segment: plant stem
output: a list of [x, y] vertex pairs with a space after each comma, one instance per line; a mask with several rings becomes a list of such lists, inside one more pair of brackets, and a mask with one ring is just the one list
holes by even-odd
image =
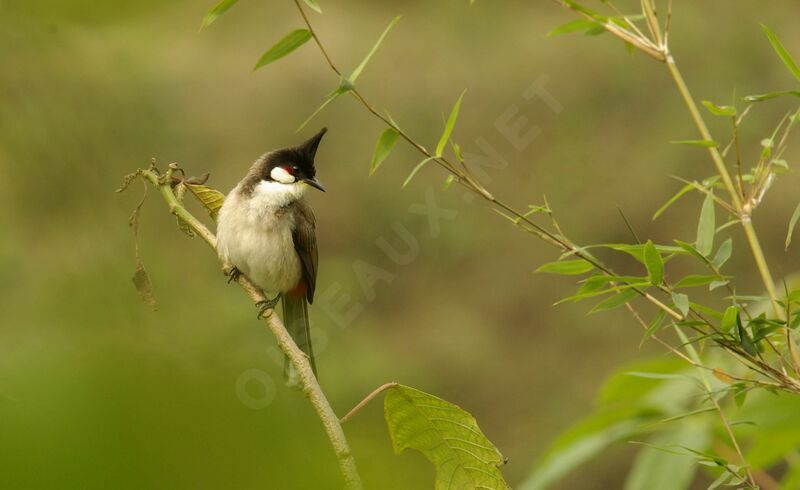
[[[783, 311], [778, 302], [775, 284], [756, 233], [751, 220], [750, 211], [742, 201], [718, 148], [714, 146], [707, 149], [731, 198], [731, 201], [739, 214], [742, 226], [753, 255], [763, 283], [767, 291], [775, 315], [779, 318], [783, 318]], [[672, 77], [703, 139], [709, 141], [714, 140], [676, 64], [672, 55], [668, 53], [666, 63]]]
[[[334, 450], [345, 484], [344, 488], [348, 490], [361, 490], [363, 486], [353, 456], [339, 420], [331, 406], [314, 374], [307, 357], [298, 347], [273, 309], [263, 315], [267, 326], [276, 339], [278, 345], [298, 372], [303, 392], [309, 400], [321, 421]], [[161, 176], [154, 170], [143, 170], [140, 175], [159, 190], [171, 213], [183, 221], [198, 235], [202, 238], [216, 251], [216, 237], [205, 225], [185, 209], [172, 190], [170, 183], [173, 167], [171, 166], [165, 176]], [[245, 291], [254, 304], [266, 299], [264, 293], [242, 273], [235, 280]]]

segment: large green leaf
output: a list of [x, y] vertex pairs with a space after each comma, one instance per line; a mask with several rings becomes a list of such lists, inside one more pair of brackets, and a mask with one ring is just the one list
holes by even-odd
[[256, 70], [281, 58], [289, 54], [310, 40], [312, 36], [310, 31], [306, 29], [296, 29], [288, 34], [264, 53], [256, 64], [253, 70]]
[[472, 415], [455, 405], [432, 395], [403, 385], [397, 385], [388, 389], [384, 402], [384, 412], [395, 452], [399, 453], [408, 448], [418, 450], [436, 467], [435, 490], [458, 489], [509, 489], [499, 469], [505, 460], [499, 451], [481, 431]]

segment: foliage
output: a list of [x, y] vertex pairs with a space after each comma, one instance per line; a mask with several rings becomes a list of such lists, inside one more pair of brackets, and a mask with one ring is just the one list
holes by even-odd
[[[800, 321], [800, 288], [785, 282], [783, 294], [779, 294], [753, 223], [753, 214], [776, 179], [789, 168], [784, 156], [791, 132], [800, 117], [800, 109], [788, 113], [762, 141], [758, 159], [749, 170], [743, 166], [739, 129], [752, 107], [701, 102], [711, 116], [729, 120], [733, 132], [727, 145], [713, 138], [669, 48], [672, 2], [668, 3], [666, 16], [660, 18], [655, 0], [642, 0], [640, 15], [624, 15], [610, 2], [603, 2], [613, 15], [603, 14], [572, 0], [554, 0], [580, 17], [550, 31], [550, 36], [582, 31], [591, 35], [610, 33], [632, 51], [638, 50], [666, 66], [696, 126], [700, 138], [672, 141], [707, 151], [717, 172], [704, 180], [688, 182], [653, 215], [656, 220], [675, 202], [694, 191], [703, 196], [693, 241], [674, 239], [669, 245], [640, 240], [631, 227], [635, 242], [578, 246], [566, 237], [547, 204], [522, 213], [496, 198], [473, 176], [452, 136], [464, 95], [458, 97], [432, 154], [400, 129], [395, 121], [374, 109], [355, 87], [356, 80], [398, 19], [394, 19], [351, 75], [344, 78], [327, 53], [299, 3], [295, 2], [307, 27], [294, 31], [265, 53], [256, 68], [276, 60], [313, 38], [340, 82], [301, 127], [337, 97], [349, 93], [386, 125], [376, 144], [370, 174], [382, 164], [401, 137], [424, 155], [405, 180], [403, 187], [427, 164], [434, 161], [448, 172], [446, 184], [456, 181], [484, 198], [516, 226], [561, 249], [559, 260], [540, 266], [538, 272], [583, 277], [569, 301], [593, 300], [592, 313], [626, 307], [644, 330], [644, 339], [656, 340], [689, 367], [625, 372], [612, 376], [597, 413], [575, 427], [553, 445], [522, 487], [531, 489], [547, 487], [610, 444], [633, 438], [644, 438], [626, 483], [626, 488], [687, 488], [699, 467], [713, 480], [709, 489], [725, 485], [758, 488], [754, 469], [770, 470], [784, 458], [795, 439], [769, 457], [755, 450], [755, 462], [748, 459], [738, 438], [747, 437], [757, 446], [769, 429], [742, 431], [729, 418], [726, 412], [744, 405], [749, 393], [782, 393], [780, 401], [800, 396], [800, 359], [794, 337]], [[409, 388], [398, 386], [390, 388], [386, 398], [386, 416], [396, 451], [411, 447], [421, 450], [437, 468], [437, 488], [449, 488], [458, 470], [447, 471], [446, 465], [494, 464], [492, 471], [479, 473], [503, 481], [496, 467], [501, 461], [499, 453], [479, 430], [472, 417], [451, 404]], [[732, 239], [719, 237], [731, 227], [741, 227], [762, 280], [763, 295], [744, 295], [737, 291], [754, 287], [737, 285], [732, 274], [722, 272], [734, 252]], [[762, 26], [768, 41], [790, 73], [800, 81], [800, 68], [773, 30]], [[610, 253], [634, 258], [638, 272], [628, 276], [616, 273], [600, 258]], [[800, 94], [799, 90], [783, 90], [745, 97], [742, 101], [752, 103]], [[441, 410], [458, 415], [441, 421], [445, 427], [461, 431], [451, 438], [430, 417]], [[639, 298], [657, 310], [651, 322], [645, 322], [634, 303]], [[211, 10], [203, 23], [207, 26], [234, 3], [223, 1]], [[787, 249], [800, 215], [800, 204], [790, 219], [785, 244]], [[679, 341], [677, 348], [658, 335], [673, 332]], [[547, 214], [551, 223], [541, 225], [531, 218], [536, 213]], [[444, 154], [449, 142], [453, 149], [455, 163]], [[466, 461], [444, 451], [459, 448]], [[480, 453], [466, 452], [464, 444], [471, 443]], [[698, 288], [705, 288], [716, 297], [698, 294]], [[800, 478], [788, 471], [786, 481]], [[469, 482], [459, 486], [475, 486], [487, 483]], [[466, 440], [464, 430], [478, 438]], [[718, 211], [726, 218], [719, 224]]]

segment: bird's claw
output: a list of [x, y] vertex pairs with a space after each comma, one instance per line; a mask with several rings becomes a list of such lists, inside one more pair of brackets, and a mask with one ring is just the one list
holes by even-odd
[[227, 271], [226, 274], [228, 276], [228, 280], [227, 283], [230, 284], [230, 283], [238, 280], [242, 273], [241, 272], [238, 268], [234, 266]]
[[264, 300], [257, 303], [256, 302], [256, 306], [259, 310], [257, 317], [258, 320], [264, 318], [265, 314], [268, 310], [272, 310], [277, 304], [279, 302], [280, 296], [277, 296], [273, 299]]

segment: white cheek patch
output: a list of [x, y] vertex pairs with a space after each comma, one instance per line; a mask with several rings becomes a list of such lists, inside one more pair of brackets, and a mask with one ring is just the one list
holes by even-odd
[[296, 181], [295, 177], [281, 167], [275, 167], [270, 171], [270, 176], [274, 181], [279, 182], [285, 184], [290, 184]]

